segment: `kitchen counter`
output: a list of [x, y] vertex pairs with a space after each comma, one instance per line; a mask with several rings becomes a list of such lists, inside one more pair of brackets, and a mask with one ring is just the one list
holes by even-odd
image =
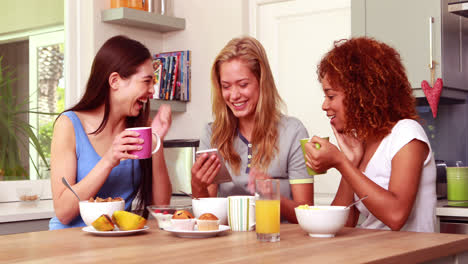
[[[0, 223], [35, 220], [42, 219], [49, 219], [55, 215], [52, 200], [42, 200], [32, 203], [18, 202], [0, 203]], [[436, 211], [436, 216], [441, 216], [468, 217], [468, 208], [464, 208], [442, 207], [447, 204], [447, 200], [438, 200]], [[326, 205], [330, 204], [334, 197], [333, 195], [320, 194], [316, 194], [314, 198], [317, 204], [322, 205]], [[173, 201], [179, 202], [184, 200], [188, 202], [190, 198], [183, 196], [173, 196]]]
[[[49, 219], [55, 216], [53, 204], [53, 200], [41, 200], [36, 202], [16, 202], [0, 203], [0, 235], [4, 235], [38, 231], [44, 231], [49, 229]], [[191, 202], [190, 198], [186, 196], [172, 196], [172, 204], [184, 203], [182, 204], [190, 204]]]
[[[3, 223], [23, 221], [27, 221], [43, 219], [49, 219], [55, 216], [52, 200], [40, 200], [40, 201], [31, 203], [25, 202], [16, 202], [0, 203], [0, 224]], [[330, 194], [316, 194], [314, 198], [317, 204], [323, 205], [330, 204], [334, 197], [334, 195]], [[183, 202], [191, 203], [190, 199], [186, 196], [173, 195], [172, 198], [172, 203], [176, 203]]]
[[179, 238], [168, 232], [158, 229], [154, 220], [150, 220], [148, 224], [151, 229], [137, 235], [117, 237], [100, 237], [85, 232], [78, 228], [51, 231], [33, 232], [3, 236], [0, 242], [0, 262], [31, 263], [105, 263], [110, 262], [133, 263], [286, 263], [397, 263], [418, 263], [422, 262], [437, 263], [465, 263], [468, 250], [468, 236], [463, 235], [431, 233], [399, 232], [353, 228], [344, 228], [333, 238], [311, 238], [296, 224], [281, 224], [281, 241], [275, 243], [261, 242], [257, 241], [255, 232], [229, 232], [218, 237], [196, 239], [190, 238]]
[[448, 201], [446, 200], [438, 200], [437, 203], [436, 211], [436, 215], [439, 217], [443, 216], [454, 217], [468, 217], [468, 208], [464, 208], [460, 207], [461, 208], [453, 207], [444, 207], [444, 205], [447, 205]]
[[16, 202], [0, 203], [0, 223], [14, 222], [21, 221], [37, 220], [42, 219], [49, 219], [55, 216], [52, 200], [41, 200], [36, 202]]
[[[0, 203], [0, 224], [3, 223], [25, 221], [37, 220], [44, 219], [49, 219], [55, 216], [53, 204], [53, 200], [42, 200], [35, 202], [14, 202]], [[191, 203], [190, 198], [183, 196], [172, 196], [172, 202], [176, 204], [182, 202]]]

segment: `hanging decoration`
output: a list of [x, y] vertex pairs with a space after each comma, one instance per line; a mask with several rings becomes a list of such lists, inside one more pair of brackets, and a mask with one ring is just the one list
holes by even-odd
[[[422, 81], [421, 84], [422, 89], [426, 97], [432, 112], [434, 118], [436, 118], [438, 109], [438, 106], [443, 86], [443, 82], [441, 78], [437, 78], [437, 79], [434, 83], [435, 75], [435, 67], [433, 66], [428, 66], [430, 67], [431, 75], [431, 85], [425, 80]], [[433, 65], [437, 64], [434, 60]]]

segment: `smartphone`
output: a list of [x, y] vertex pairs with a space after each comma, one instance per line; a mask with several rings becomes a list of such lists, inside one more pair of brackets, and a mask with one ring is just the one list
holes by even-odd
[[231, 176], [224, 163], [224, 160], [218, 152], [219, 151], [215, 148], [212, 149], [202, 150], [196, 152], [196, 156], [198, 159], [198, 156], [203, 154], [206, 153], [211, 157], [211, 155], [216, 154], [220, 162], [221, 167], [213, 182], [214, 184], [218, 184], [226, 182], [231, 182], [232, 180]]

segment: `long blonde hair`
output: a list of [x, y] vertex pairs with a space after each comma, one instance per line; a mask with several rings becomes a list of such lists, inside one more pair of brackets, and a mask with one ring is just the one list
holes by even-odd
[[216, 147], [224, 159], [231, 167], [235, 173], [239, 175], [240, 171], [241, 160], [239, 155], [234, 149], [233, 144], [236, 134], [238, 126], [238, 120], [226, 104], [222, 95], [220, 80], [220, 66], [224, 63], [235, 59], [239, 59], [245, 63], [257, 79], [259, 83], [259, 97], [255, 111], [254, 118], [254, 127], [251, 139], [253, 154], [251, 165], [265, 171], [278, 151], [278, 129], [277, 129], [281, 114], [280, 108], [283, 102], [276, 88], [265, 50], [259, 41], [254, 38], [246, 36], [230, 40], [217, 56], [213, 64], [211, 72], [212, 90], [212, 109], [214, 120], [212, 127], [212, 133], [211, 142], [212, 146]]

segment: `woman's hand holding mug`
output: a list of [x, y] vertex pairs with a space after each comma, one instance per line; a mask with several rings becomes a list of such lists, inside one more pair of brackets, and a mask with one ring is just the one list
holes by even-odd
[[118, 135], [114, 139], [110, 148], [103, 157], [104, 160], [107, 160], [112, 168], [120, 164], [120, 161], [126, 159], [138, 159], [138, 155], [131, 154], [128, 152], [134, 151], [138, 151], [142, 149], [142, 145], [144, 140], [138, 137], [139, 133], [135, 131], [128, 130], [124, 130]]

